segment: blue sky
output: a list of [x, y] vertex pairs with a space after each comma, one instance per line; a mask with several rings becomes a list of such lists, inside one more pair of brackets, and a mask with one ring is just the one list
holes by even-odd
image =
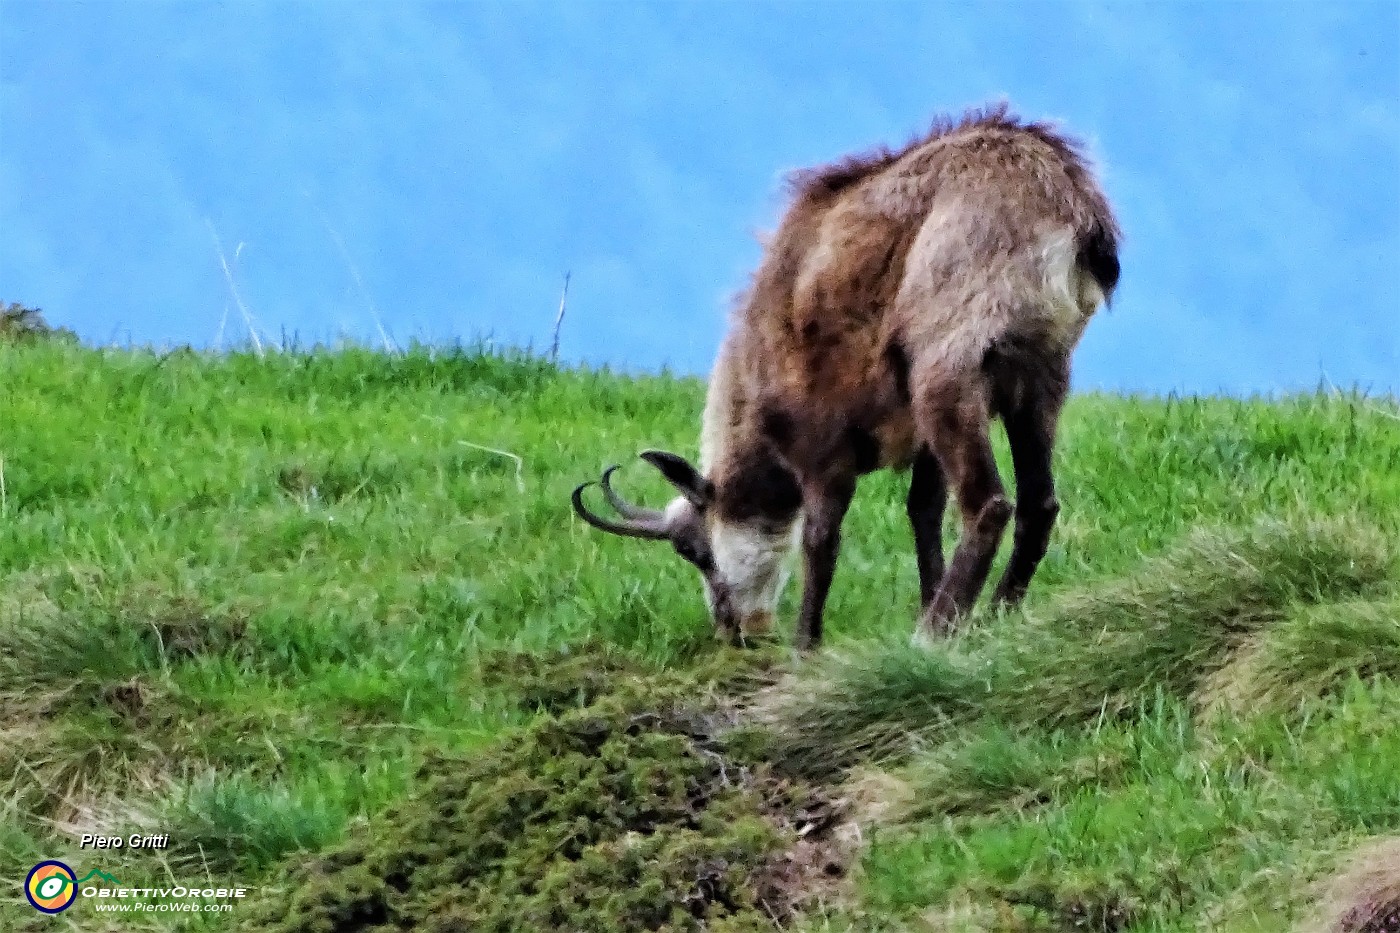
[[0, 0], [0, 300], [36, 305], [92, 342], [216, 345], [247, 337], [220, 265], [220, 245], [244, 304], [266, 335], [379, 341], [376, 319], [400, 342], [493, 336], [498, 343], [547, 345], [565, 271], [573, 273], [560, 351], [566, 359], [704, 373], [718, 344], [730, 300], [760, 257], [754, 233], [772, 228], [781, 209], [782, 173], [880, 143], [901, 144], [938, 114], [1005, 97], [1025, 116], [1057, 119], [1086, 140], [1126, 229], [1122, 282], [1113, 310], [1094, 319], [1075, 360], [1078, 388], [1247, 392], [1358, 384], [1376, 391], [1400, 389], [1400, 2], [1354, 2], [698, 3], [72, 2]]

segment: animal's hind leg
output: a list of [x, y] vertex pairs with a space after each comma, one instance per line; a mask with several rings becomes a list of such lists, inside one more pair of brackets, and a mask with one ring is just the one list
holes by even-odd
[[947, 486], [937, 459], [929, 448], [921, 447], [912, 466], [912, 475], [906, 503], [907, 513], [912, 528], [920, 582], [920, 609], [926, 609], [933, 600], [944, 573], [944, 560], [942, 546], [942, 524], [947, 498]]
[[986, 383], [979, 378], [966, 382], [947, 381], [927, 388], [913, 401], [920, 434], [936, 456], [949, 485], [955, 490], [962, 518], [961, 533], [951, 561], [933, 598], [922, 614], [921, 630], [929, 635], [950, 632], [959, 617], [971, 608], [987, 579], [998, 545], [1012, 512], [995, 463], [989, 436], [989, 407]]
[[1065, 393], [1066, 380], [1056, 379], [1033, 386], [1018, 404], [1003, 413], [1016, 478], [1016, 518], [1013, 549], [1006, 568], [994, 594], [995, 602], [1015, 605], [1023, 598], [1040, 562], [1046, 553], [1051, 531], [1060, 507], [1055, 495], [1052, 467], [1052, 453], [1056, 428]]

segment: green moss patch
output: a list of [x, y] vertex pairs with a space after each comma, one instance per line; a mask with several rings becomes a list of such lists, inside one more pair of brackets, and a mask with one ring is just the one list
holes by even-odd
[[633, 657], [604, 643], [589, 642], [580, 647], [547, 652], [501, 651], [490, 653], [481, 660], [480, 668], [481, 678], [485, 686], [508, 695], [521, 712], [557, 714], [589, 705], [606, 695], [625, 689], [624, 685], [657, 672]]
[[[288, 868], [280, 890], [261, 907], [254, 929], [287, 933], [411, 930], [513, 931], [522, 929], [592, 931], [769, 930], [792, 919], [811, 892], [830, 886], [846, 869], [833, 834], [841, 809], [817, 787], [777, 776], [765, 762], [727, 745], [724, 736], [733, 718], [705, 687], [660, 676], [641, 678], [613, 669], [613, 687], [590, 677], [575, 680], [584, 663], [575, 658], [561, 667], [560, 689], [534, 698], [540, 707], [559, 711], [469, 756], [434, 754], [421, 766], [412, 796], [312, 862]], [[571, 699], [596, 692], [589, 705], [565, 709]]]

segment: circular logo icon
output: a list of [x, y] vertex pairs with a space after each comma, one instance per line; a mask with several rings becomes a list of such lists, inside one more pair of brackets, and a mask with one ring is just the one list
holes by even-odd
[[28, 901], [36, 910], [49, 914], [57, 914], [68, 908], [76, 900], [78, 892], [75, 874], [65, 863], [50, 860], [38, 863], [29, 873], [25, 882], [25, 894]]

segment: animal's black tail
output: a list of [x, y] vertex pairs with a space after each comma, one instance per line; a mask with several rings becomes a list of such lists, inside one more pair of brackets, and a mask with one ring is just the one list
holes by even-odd
[[1077, 256], [1077, 263], [1093, 277], [1104, 294], [1106, 301], [1110, 300], [1120, 276], [1120, 268], [1117, 237], [1114, 231], [1096, 223], [1090, 231], [1080, 239]]

